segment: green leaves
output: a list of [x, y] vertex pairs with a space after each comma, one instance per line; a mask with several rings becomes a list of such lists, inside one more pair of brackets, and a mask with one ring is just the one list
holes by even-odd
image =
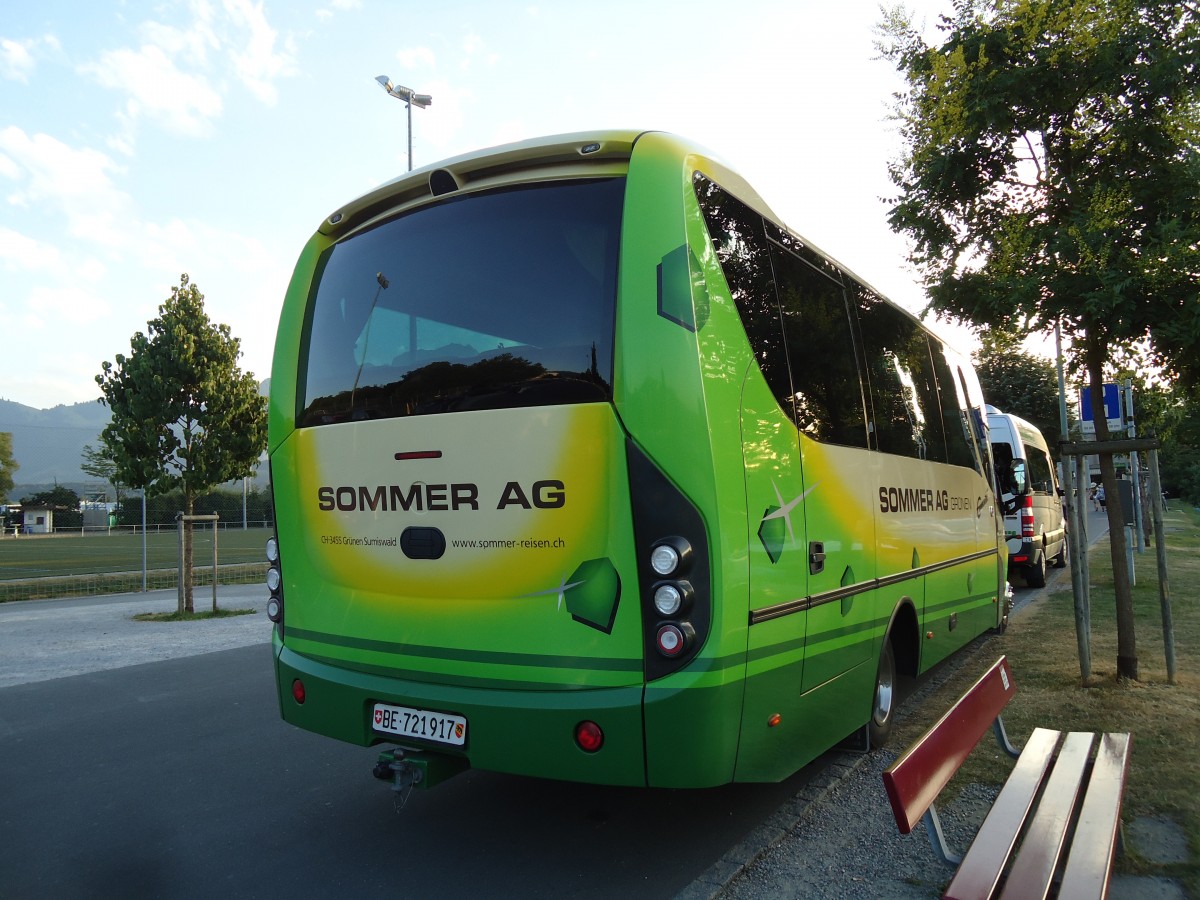
[[1200, 88], [1200, 28], [1195, 7], [1162, 0], [958, 0], [940, 46], [927, 46], [900, 14], [885, 13], [880, 49], [905, 76], [911, 90], [898, 98], [895, 112], [907, 143], [903, 156], [889, 167], [898, 191], [888, 221], [913, 240], [912, 257], [930, 290], [933, 309], [985, 326], [1045, 331], [1060, 321], [1079, 347], [1090, 341], [1095, 349], [1149, 339], [1169, 370], [1194, 382], [1200, 379]]
[[225, 325], [213, 325], [204, 310], [203, 296], [185, 273], [144, 333], [138, 331], [131, 340], [132, 353], [127, 357], [117, 353], [115, 365], [105, 362], [96, 380], [114, 417], [102, 434], [121, 482], [145, 488], [153, 495], [180, 488], [188, 497], [251, 472], [266, 443], [266, 403], [252, 377], [239, 369], [240, 343]]
[[13, 476], [19, 466], [12, 454], [12, 432], [0, 432], [0, 502], [7, 500], [8, 494], [14, 486]]

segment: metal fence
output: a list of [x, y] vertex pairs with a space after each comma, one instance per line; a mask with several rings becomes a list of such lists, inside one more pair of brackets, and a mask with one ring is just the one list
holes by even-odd
[[[158, 530], [147, 530], [144, 543], [141, 531], [115, 528], [110, 531], [48, 535], [24, 535], [0, 539], [0, 601], [88, 595], [142, 590], [144, 568], [146, 589], [177, 587], [179, 572], [179, 548], [177, 528], [161, 526]], [[264, 546], [273, 529], [236, 527], [221, 530], [217, 536], [220, 551], [219, 582], [224, 583], [253, 583], [264, 579], [266, 567]], [[194, 528], [194, 578], [197, 585], [211, 584], [213, 530], [209, 527]]]
[[[139, 592], [144, 584], [142, 571], [131, 571], [59, 576], [18, 580], [0, 580], [0, 603], [19, 600], [31, 600]], [[264, 582], [267, 565], [265, 561], [257, 564], [233, 564], [220, 566], [219, 579], [220, 584], [254, 584]], [[146, 590], [178, 588], [178, 568], [148, 570], [146, 574]], [[194, 573], [194, 585], [199, 587], [211, 584], [211, 568], [195, 568]]]

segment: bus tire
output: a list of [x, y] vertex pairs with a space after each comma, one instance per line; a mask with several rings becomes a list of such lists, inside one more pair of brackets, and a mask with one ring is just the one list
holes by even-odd
[[885, 746], [892, 730], [897, 702], [896, 665], [890, 634], [885, 639], [881, 653], [873, 697], [871, 717], [868, 726], [870, 748], [877, 749]]

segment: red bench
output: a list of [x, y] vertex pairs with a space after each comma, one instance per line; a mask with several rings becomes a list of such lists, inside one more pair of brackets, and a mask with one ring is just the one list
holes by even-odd
[[[1058, 898], [1105, 897], [1115, 853], [1121, 846], [1120, 810], [1130, 757], [1131, 735], [1073, 732], [1063, 736], [1059, 731], [1036, 728], [1019, 754], [1009, 743], [1000, 714], [1017, 689], [1006, 657], [1001, 657], [938, 721], [883, 773], [883, 780], [900, 833], [907, 834], [923, 820], [936, 853], [957, 870], [944, 896], [948, 898], [1036, 898], [1049, 896], [1056, 887]], [[1018, 760], [966, 854], [960, 858], [947, 847], [934, 801], [989, 728], [993, 728], [1001, 747]]]

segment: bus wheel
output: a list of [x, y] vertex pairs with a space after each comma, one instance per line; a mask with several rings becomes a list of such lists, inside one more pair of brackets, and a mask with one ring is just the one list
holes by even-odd
[[875, 749], [885, 746], [892, 729], [897, 698], [896, 687], [896, 668], [894, 652], [889, 635], [884, 642], [878, 669], [872, 708], [872, 714], [868, 729], [870, 746]]

